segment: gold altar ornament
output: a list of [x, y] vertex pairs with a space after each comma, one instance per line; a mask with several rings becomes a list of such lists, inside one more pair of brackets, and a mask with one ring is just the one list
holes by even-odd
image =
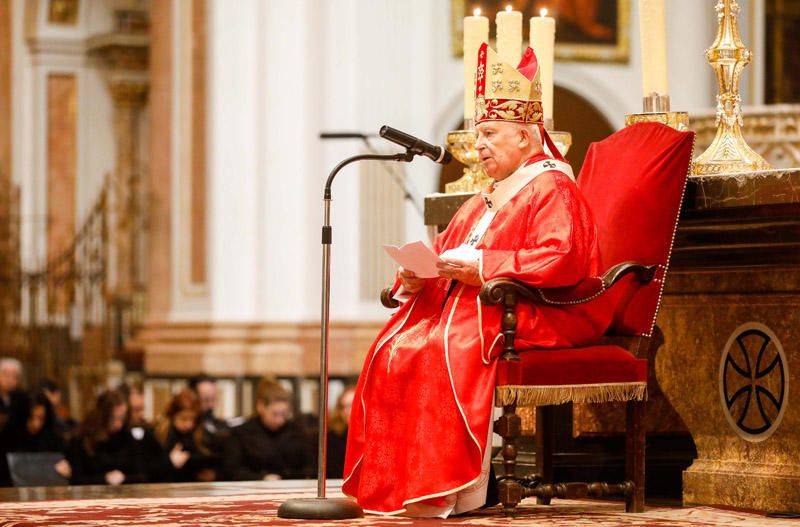
[[772, 168], [762, 157], [748, 146], [743, 137], [741, 129], [743, 122], [739, 84], [741, 72], [751, 59], [752, 52], [743, 45], [738, 28], [738, 17], [741, 7], [736, 0], [719, 0], [715, 6], [719, 23], [716, 40], [706, 52], [706, 57], [715, 72], [719, 88], [717, 99], [717, 133], [710, 147], [696, 159], [692, 166], [692, 175], [701, 176], [729, 173], [765, 170]]
[[689, 129], [689, 117], [687, 112], [656, 111], [658, 112], [648, 112], [632, 114], [626, 114], [625, 119], [625, 126], [645, 122], [655, 122], [667, 125], [679, 131], [685, 131]]
[[445, 193], [468, 192], [477, 192], [490, 184], [494, 180], [487, 175], [480, 160], [478, 152], [475, 148], [477, 137], [474, 130], [458, 130], [449, 132], [446, 139], [447, 148], [457, 160], [468, 167], [464, 169], [462, 178], [445, 185]]

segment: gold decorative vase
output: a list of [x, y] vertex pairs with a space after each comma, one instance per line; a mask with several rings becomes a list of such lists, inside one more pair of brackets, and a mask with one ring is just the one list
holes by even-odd
[[699, 176], [766, 170], [772, 168], [762, 157], [748, 146], [742, 134], [743, 120], [739, 90], [740, 75], [745, 66], [750, 62], [752, 55], [751, 51], [745, 47], [740, 37], [738, 26], [738, 15], [741, 8], [736, 0], [719, 0], [715, 7], [718, 16], [719, 26], [716, 40], [706, 52], [706, 57], [715, 72], [719, 88], [716, 117], [717, 133], [711, 145], [693, 162], [692, 175]]
[[470, 192], [477, 192], [490, 184], [493, 180], [487, 175], [479, 158], [478, 152], [475, 148], [476, 134], [474, 130], [458, 130], [447, 133], [446, 144], [447, 148], [457, 160], [466, 166], [462, 177], [455, 181], [445, 185], [445, 193]]

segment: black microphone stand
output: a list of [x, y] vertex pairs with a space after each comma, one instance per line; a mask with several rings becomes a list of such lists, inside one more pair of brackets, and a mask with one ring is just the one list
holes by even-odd
[[[366, 134], [359, 132], [320, 132], [319, 137], [323, 140], [339, 140], [360, 139], [370, 154], [377, 154], [377, 151], [370, 142], [370, 137], [376, 137], [378, 134]], [[412, 192], [413, 189], [411, 185], [392, 169], [385, 165], [381, 164], [382, 167], [390, 176], [401, 189], [404, 195], [404, 199], [412, 204], [419, 216], [423, 218], [423, 211], [415, 196], [416, 192]]]
[[[384, 169], [401, 189], [405, 200], [411, 203], [414, 208], [421, 218], [424, 216], [423, 211], [411, 191], [408, 181], [403, 179], [403, 177], [387, 166], [382, 164], [383, 169]], [[375, 149], [369, 141], [369, 137], [365, 135], [362, 140], [369, 152], [376, 153]]]
[[340, 170], [349, 164], [357, 161], [370, 160], [410, 162], [416, 154], [410, 149], [403, 153], [389, 154], [363, 154], [350, 157], [339, 163], [328, 176], [324, 190], [324, 223], [322, 227], [323, 260], [322, 265], [322, 298], [320, 366], [319, 408], [318, 477], [318, 494], [316, 498], [294, 498], [285, 501], [278, 510], [278, 517], [290, 519], [345, 519], [363, 517], [363, 512], [360, 506], [349, 498], [326, 498], [327, 429], [328, 395], [328, 358], [330, 311], [330, 254], [332, 239], [332, 228], [330, 224], [331, 188], [334, 179]]

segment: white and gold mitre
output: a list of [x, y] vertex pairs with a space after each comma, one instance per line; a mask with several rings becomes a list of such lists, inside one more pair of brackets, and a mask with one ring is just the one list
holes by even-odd
[[538, 64], [534, 51], [528, 46], [517, 68], [502, 61], [496, 52], [484, 42], [479, 49], [476, 76], [475, 111], [475, 124], [485, 121], [504, 121], [534, 124], [543, 124], [542, 97], [542, 89]]

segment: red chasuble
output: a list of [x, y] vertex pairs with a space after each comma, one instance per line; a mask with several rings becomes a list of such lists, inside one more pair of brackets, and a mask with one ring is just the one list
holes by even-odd
[[[413, 502], [442, 507], [446, 496], [475, 484], [481, 472], [492, 412], [497, 359], [503, 347], [500, 329], [501, 306], [483, 306], [478, 299], [479, 288], [441, 278], [428, 279], [425, 287], [401, 306], [384, 327], [368, 354], [355, 393], [346, 452], [344, 492], [356, 498], [366, 512], [399, 515]], [[476, 248], [482, 251], [481, 273], [484, 281], [508, 276], [539, 288], [568, 287], [600, 272], [595, 229], [589, 209], [571, 177], [562, 171], [541, 168], [548, 156], [540, 155], [532, 159], [513, 176], [538, 166], [538, 173], [497, 210]], [[602, 297], [586, 304], [559, 307], [525, 304], [518, 307], [519, 325], [517, 347], [562, 348], [589, 344], [603, 334], [612, 316]], [[479, 194], [468, 200], [433, 244], [437, 255], [471, 240], [492, 201]]]

